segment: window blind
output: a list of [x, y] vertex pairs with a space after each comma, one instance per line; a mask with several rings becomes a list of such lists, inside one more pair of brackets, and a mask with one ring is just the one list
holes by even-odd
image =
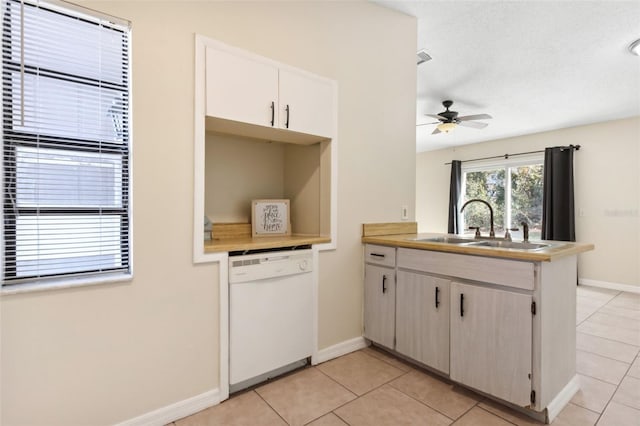
[[100, 16], [95, 12], [57, 1], [2, 0], [2, 78], [3, 138], [2, 185], [3, 189], [2, 230], [2, 285], [74, 275], [91, 275], [130, 270], [130, 126], [129, 111], [130, 89], [129, 45], [130, 31], [128, 22]]

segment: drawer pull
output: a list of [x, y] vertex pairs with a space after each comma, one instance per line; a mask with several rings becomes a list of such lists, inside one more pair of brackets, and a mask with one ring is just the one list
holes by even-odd
[[369, 254], [374, 257], [383, 258], [387, 257], [383, 254], [373, 253]]

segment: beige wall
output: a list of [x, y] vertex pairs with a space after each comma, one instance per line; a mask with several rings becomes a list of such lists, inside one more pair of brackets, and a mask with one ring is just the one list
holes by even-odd
[[579, 274], [581, 279], [640, 286], [640, 172], [640, 117], [626, 119], [482, 143], [455, 148], [419, 153], [417, 157], [416, 214], [420, 231], [446, 232], [450, 167], [443, 164], [454, 159], [461, 160], [543, 149], [550, 146], [578, 144], [582, 147], [575, 155], [574, 164], [576, 222], [576, 240], [595, 244], [596, 250], [579, 256]]
[[127, 420], [218, 387], [217, 264], [196, 265], [192, 264], [194, 36], [196, 32], [338, 81], [339, 94], [338, 249], [320, 254], [319, 347], [324, 348], [362, 335], [362, 248], [360, 242], [361, 222], [399, 221], [401, 204], [415, 210], [415, 154], [416, 20], [365, 2], [232, 2], [106, 1], [86, 3], [89, 7], [133, 20], [133, 119], [134, 279], [131, 283], [2, 297], [2, 425], [105, 425]]
[[251, 213], [250, 204], [252, 199], [269, 198], [283, 199], [284, 193], [284, 144], [232, 136], [227, 136], [207, 133], [205, 148], [205, 213], [212, 222], [219, 223], [226, 222], [247, 223], [251, 222]]

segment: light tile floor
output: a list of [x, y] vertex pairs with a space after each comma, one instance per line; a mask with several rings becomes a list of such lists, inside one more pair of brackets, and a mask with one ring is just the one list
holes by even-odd
[[[539, 425], [539, 422], [429, 373], [410, 365], [374, 348], [367, 348], [315, 366], [307, 368], [235, 396], [220, 404], [175, 422], [174, 426], [201, 425], [248, 426], [271, 425], [353, 426], [400, 425], [467, 425], [472, 426], [495, 425]], [[558, 426], [584, 426], [588, 425], [617, 426], [640, 426], [640, 295], [590, 287], [579, 286], [577, 300], [577, 371], [581, 378], [581, 389], [552, 424]]]

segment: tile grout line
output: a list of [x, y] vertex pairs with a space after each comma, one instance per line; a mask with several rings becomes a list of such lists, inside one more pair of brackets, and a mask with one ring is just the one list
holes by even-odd
[[[428, 370], [423, 371], [419, 366], [410, 366], [410, 370], [405, 372], [401, 375], [373, 389], [362, 395], [363, 396], [387, 384], [395, 390], [426, 407], [442, 415], [453, 422], [450, 424], [452, 425], [469, 412], [474, 407], [478, 406], [479, 403], [485, 399], [482, 396], [480, 400], [476, 400], [472, 406], [455, 419], [454, 419], [431, 405], [412, 396], [403, 391], [392, 384], [395, 381], [415, 371], [419, 371], [423, 374], [427, 374], [437, 380], [450, 385], [451, 383], [446, 382], [440, 377], [433, 377], [435, 373], [432, 373]], [[378, 359], [380, 361], [386, 362], [388, 365], [393, 366], [391, 362], [375, 357], [371, 355], [371, 357]]]
[[[626, 364], [629, 366], [625, 372], [625, 376], [628, 371], [631, 365], [631, 363], [612, 358], [596, 353], [580, 349], [576, 349], [576, 356], [578, 351], [587, 354], [593, 355], [607, 360], [614, 361], [618, 363]], [[616, 385], [616, 383], [609, 382], [605, 380], [601, 379], [598, 379], [604, 382]], [[580, 373], [580, 374], [597, 379], [597, 377], [591, 376], [587, 374]]]
[[[586, 331], [577, 331], [577, 330], [575, 331], [583, 334], [587, 334], [591, 336], [597, 337], [604, 338], [604, 337], [594, 334], [590, 333]], [[610, 339], [606, 339], [608, 340], [612, 340], [612, 341], [625, 344], [638, 347], [638, 345], [636, 345], [626, 342], [618, 340]]]
[[[611, 396], [607, 401], [601, 413], [599, 413], [595, 425], [599, 423], [602, 417], [609, 407], [615, 396], [618, 391], [620, 384], [628, 374], [629, 371], [633, 363], [632, 361], [627, 369], [620, 382], [615, 385], [615, 389]], [[603, 306], [599, 308], [592, 314], [590, 316], [600, 311], [600, 309], [607, 306], [607, 305], [621, 294], [624, 292], [621, 292], [613, 298]], [[599, 380], [596, 378], [585, 374], [584, 376], [589, 377], [592, 379]], [[591, 335], [590, 333], [586, 333], [582, 332], [582, 333]], [[620, 343], [626, 343], [625, 341]], [[605, 357], [603, 357], [609, 359], [611, 358]], [[599, 335], [595, 337], [600, 337]], [[611, 340], [610, 338], [606, 340]], [[630, 346], [635, 346], [634, 344]], [[638, 355], [636, 353], [636, 358]], [[614, 340], [612, 341], [619, 342]], [[601, 380], [602, 382], [607, 383]], [[581, 407], [586, 408], [587, 407]], [[577, 347], [576, 350], [577, 352]]]
[[[591, 336], [600, 338], [601, 339], [606, 340], [610, 342], [623, 344], [629, 346], [635, 347], [638, 351], [634, 357], [635, 360], [635, 356], [636, 358], [639, 352], [640, 354], [640, 346], [632, 344], [611, 339], [607, 337], [598, 336], [588, 333], [582, 331], [578, 331], [576, 330], [577, 333], [584, 334]], [[577, 327], [579, 325], [576, 325], [576, 329]]]
[[[517, 426], [517, 424], [498, 414], [492, 412], [479, 405], [477, 407], [489, 414], [497, 417], [505, 421], [506, 422]], [[542, 424], [544, 423], [539, 423]]]
[[290, 426], [291, 426], [289, 422], [285, 419], [280, 414], [273, 406], [256, 391], [256, 389], [252, 389], [254, 390], [249, 391], [254, 393], [269, 407], [278, 417], [282, 419], [284, 423]]
[[[415, 401], [428, 408], [442, 415], [453, 422], [457, 421], [457, 419], [454, 419], [450, 417], [444, 413], [434, 407], [430, 406], [430, 405], [423, 401], [419, 400], [411, 395], [408, 394], [397, 388], [390, 383], [389, 382], [389, 386], [393, 388], [395, 390]], [[460, 416], [458, 418], [462, 417], [467, 412], [472, 408], [478, 404], [477, 400], [476, 403], [468, 410]], [[409, 373], [408, 371], [407, 374]]]

